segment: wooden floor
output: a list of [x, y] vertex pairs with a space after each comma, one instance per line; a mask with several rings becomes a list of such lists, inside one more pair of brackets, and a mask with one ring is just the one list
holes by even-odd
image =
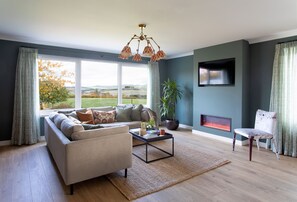
[[[156, 202], [177, 201], [226, 201], [230, 202], [235, 201], [297, 201], [297, 159], [283, 156], [278, 161], [273, 152], [262, 149], [259, 151], [254, 147], [252, 162], [248, 161], [248, 146], [237, 146], [235, 152], [231, 152], [232, 148], [231, 144], [226, 143], [202, 137], [192, 134], [189, 130], [179, 129], [179, 131], [174, 132], [175, 140], [187, 142], [207, 153], [221, 156], [231, 161], [231, 163], [223, 166], [161, 191], [138, 199], [135, 201], [152, 201]], [[45, 143], [40, 143], [35, 145], [18, 147], [8, 146], [0, 147], [0, 201], [6, 202], [13, 201], [40, 201], [44, 202], [51, 201], [59, 202], [68, 201], [128, 201], [104, 176], [76, 184], [74, 188], [74, 195], [68, 195], [68, 187], [65, 186], [47, 149]]]

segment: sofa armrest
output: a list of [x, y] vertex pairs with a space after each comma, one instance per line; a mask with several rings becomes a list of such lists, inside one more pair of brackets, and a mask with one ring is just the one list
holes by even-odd
[[130, 133], [126, 132], [127, 133], [119, 133], [90, 139], [86, 139], [77, 141], [73, 141], [66, 145], [66, 169], [67, 171], [65, 179], [65, 184], [69, 185], [78, 182], [88, 179], [114, 172], [123, 169], [128, 168], [132, 166], [132, 137]]

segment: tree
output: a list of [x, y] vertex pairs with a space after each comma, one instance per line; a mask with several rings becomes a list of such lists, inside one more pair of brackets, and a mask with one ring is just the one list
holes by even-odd
[[46, 60], [38, 60], [39, 80], [40, 105], [41, 109], [43, 109], [44, 104], [50, 104], [52, 105], [59, 102], [66, 101], [69, 96], [69, 92], [65, 86], [66, 83], [75, 83], [70, 79], [74, 77], [74, 73], [67, 71], [62, 69], [63, 65], [62, 63], [58, 62], [54, 62]]

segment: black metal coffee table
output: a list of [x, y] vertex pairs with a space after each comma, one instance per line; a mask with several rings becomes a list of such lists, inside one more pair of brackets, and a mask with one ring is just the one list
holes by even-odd
[[[164, 134], [166, 135], [160, 135], [156, 133], [148, 133], [144, 135], [143, 136], [139, 135], [139, 129], [132, 129], [128, 132], [130, 132], [134, 138], [144, 143], [142, 144], [138, 144], [133, 146], [133, 147], [145, 145], [146, 149], [145, 150], [145, 159], [134, 153], [132, 154], [137, 157], [143, 161], [147, 163], [150, 163], [159, 160], [171, 157], [175, 156], [174, 155], [174, 138], [172, 134], [166, 133]], [[159, 158], [154, 159], [152, 160], [148, 160], [148, 145], [153, 147], [166, 154], [167, 154], [167, 156]], [[171, 153], [162, 149], [161, 148], [151, 144], [152, 142], [156, 142], [164, 140], [166, 140], [167, 139], [171, 139], [172, 141], [172, 148]]]

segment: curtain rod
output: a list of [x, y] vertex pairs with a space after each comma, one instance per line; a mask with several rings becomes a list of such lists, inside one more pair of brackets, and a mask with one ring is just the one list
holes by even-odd
[[279, 44], [280, 44], [292, 42], [297, 42], [297, 39], [294, 39], [296, 40], [292, 40], [283, 42], [276, 43]]

